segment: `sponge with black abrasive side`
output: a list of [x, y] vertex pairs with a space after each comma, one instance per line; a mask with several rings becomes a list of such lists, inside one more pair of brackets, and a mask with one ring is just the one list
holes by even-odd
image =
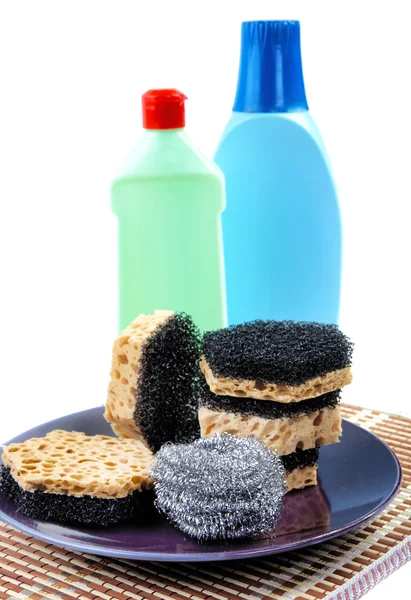
[[298, 450], [288, 455], [280, 457], [286, 471], [286, 475], [287, 491], [291, 491], [295, 489], [300, 489], [317, 484], [317, 467], [319, 452], [319, 446], [308, 450]]
[[2, 491], [13, 501], [21, 512], [33, 518], [68, 523], [77, 523], [106, 526], [138, 516], [146, 504], [144, 491], [150, 488], [152, 483], [148, 471], [153, 459], [152, 453], [141, 442], [134, 440], [122, 440], [106, 436], [87, 436], [83, 433], [55, 430], [40, 438], [33, 438], [21, 443], [14, 443], [4, 447], [2, 457], [3, 463], [0, 483]]
[[36, 520], [52, 521], [65, 523], [89, 525], [106, 527], [116, 523], [122, 522], [137, 518], [145, 511], [150, 502], [146, 495], [136, 491], [124, 497], [111, 499], [97, 497], [48, 493], [44, 491], [27, 491], [20, 487], [8, 468], [0, 466], [0, 488], [12, 501], [22, 513]]
[[341, 388], [351, 382], [351, 364], [353, 344], [339, 329], [336, 325], [310, 322], [278, 321], [264, 321], [259, 320], [206, 333], [203, 342], [203, 355], [200, 365], [212, 392], [219, 395], [266, 400], [288, 403], [313, 398]]
[[114, 342], [111, 375], [105, 412], [105, 419], [110, 422], [115, 433], [121, 437], [138, 439], [147, 445], [151, 450], [156, 451], [167, 441], [178, 442], [190, 441], [199, 437], [200, 433], [197, 412], [197, 392], [199, 369], [198, 363], [200, 355], [200, 334], [188, 314], [166, 311], [157, 311], [152, 315], [141, 315], [127, 327]]
[[340, 389], [312, 399], [287, 404], [273, 401], [268, 402], [246, 398], [239, 399], [231, 396], [220, 396], [212, 393], [203, 377], [200, 378], [200, 385], [199, 418], [202, 437], [208, 437], [220, 433], [228, 433], [244, 436], [250, 435], [262, 439], [268, 447], [274, 450], [280, 455], [287, 455], [298, 449], [302, 450], [312, 448], [317, 445], [327, 445], [338, 442], [341, 431], [341, 416], [339, 406]]

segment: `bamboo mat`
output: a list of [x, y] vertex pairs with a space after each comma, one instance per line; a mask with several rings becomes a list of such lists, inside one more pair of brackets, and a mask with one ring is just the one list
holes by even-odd
[[403, 483], [399, 495], [382, 514], [364, 526], [334, 540], [294, 552], [252, 560], [215, 563], [154, 563], [117, 560], [73, 552], [33, 539], [0, 522], [0, 599], [47, 599], [106, 600], [269, 600], [356, 600], [411, 558], [411, 419], [344, 405], [343, 410], [344, 417], [370, 430], [386, 441], [396, 453], [403, 467]]

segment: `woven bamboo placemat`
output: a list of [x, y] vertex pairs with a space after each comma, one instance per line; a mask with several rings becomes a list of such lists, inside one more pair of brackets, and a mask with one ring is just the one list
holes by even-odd
[[151, 563], [109, 559], [65, 550], [29, 537], [0, 522], [0, 599], [71, 599], [88, 600], [100, 598], [104, 600], [266, 600], [356, 600], [380, 581], [411, 558], [411, 419], [344, 405], [343, 410], [344, 417], [372, 431], [387, 442], [396, 453], [403, 467], [403, 481], [401, 491], [389, 507], [379, 516], [364, 526], [334, 540], [305, 549], [262, 559], [216, 563]]

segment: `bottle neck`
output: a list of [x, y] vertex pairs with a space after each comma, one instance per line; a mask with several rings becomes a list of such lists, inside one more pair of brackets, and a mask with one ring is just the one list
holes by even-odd
[[139, 145], [140, 149], [145, 152], [159, 152], [164, 153], [177, 151], [175, 150], [190, 143], [184, 128], [168, 129], [147, 129], [145, 128], [141, 137]]
[[164, 129], [154, 129], [144, 128], [144, 133], [153, 136], [173, 136], [177, 134], [177, 135], [185, 131], [185, 129], [184, 128]]
[[242, 32], [240, 62], [237, 89], [233, 110], [237, 112], [255, 113], [297, 112], [308, 110], [304, 84], [300, 42], [300, 29], [298, 21], [255, 21], [242, 23]]

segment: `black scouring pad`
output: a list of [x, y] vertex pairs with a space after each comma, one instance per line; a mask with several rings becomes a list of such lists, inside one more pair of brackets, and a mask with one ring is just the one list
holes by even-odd
[[286, 486], [285, 482], [286, 474], [280, 458], [267, 448], [261, 440], [249, 437], [242, 438], [231, 435], [218, 435], [211, 438], [199, 439], [190, 444], [165, 444], [157, 454], [150, 473], [155, 482], [156, 502], [157, 508], [185, 533], [200, 540], [234, 539], [256, 535], [274, 528], [278, 519]]
[[296, 386], [309, 380], [351, 366], [353, 344], [339, 329], [336, 325], [310, 322], [278, 321], [266, 321], [258, 320], [206, 333], [203, 340], [203, 354], [214, 375], [230, 379], [253, 380], [281, 385]]
[[34, 519], [97, 526], [107, 526], [134, 518], [143, 511], [147, 500], [146, 494], [136, 491], [123, 498], [99, 498], [86, 495], [82, 496], [76, 496], [64, 494], [49, 493], [44, 491], [27, 491], [21, 488], [13, 477], [9, 468], [1, 465], [0, 480], [0, 487], [5, 495], [10, 498], [20, 512]]
[[158, 451], [165, 442], [188, 442], [200, 437], [200, 431], [197, 414], [200, 343], [199, 331], [189, 316], [183, 313], [176, 313], [154, 331], [143, 347], [141, 362], [141, 373], [138, 379], [136, 393], [137, 400], [134, 415], [135, 421], [139, 426], [146, 442], [153, 451]]
[[307, 467], [312, 467], [316, 465], [318, 461], [319, 453], [319, 446], [316, 446], [315, 448], [304, 450], [297, 449], [296, 451], [290, 454], [286, 455], [280, 457], [283, 463], [285, 469], [287, 473], [289, 473], [297, 468], [301, 469]]
[[306, 415], [321, 409], [328, 408], [332, 409], [339, 403], [341, 390], [336, 390], [311, 399], [293, 403], [284, 403], [272, 401], [266, 402], [250, 398], [242, 398], [240, 402], [237, 397], [217, 395], [212, 392], [203, 375], [200, 379], [200, 387], [199, 404], [215, 411], [247, 415], [260, 417], [266, 419], [273, 419], [290, 418], [302, 415]]

